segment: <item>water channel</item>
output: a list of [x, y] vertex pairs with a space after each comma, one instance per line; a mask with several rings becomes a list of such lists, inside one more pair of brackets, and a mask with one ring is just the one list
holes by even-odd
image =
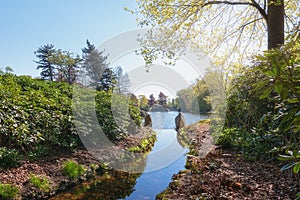
[[[143, 173], [139, 174], [131, 174], [124, 172], [115, 171], [108, 174], [102, 174], [98, 176], [93, 180], [82, 184], [69, 191], [66, 193], [58, 195], [58, 198], [53, 199], [121, 199], [132, 200], [155, 199], [156, 195], [163, 191], [168, 185], [171, 180], [172, 175], [177, 173], [184, 168], [186, 160], [186, 154], [189, 150], [185, 147], [181, 146], [177, 140], [177, 133], [175, 130], [175, 118], [178, 114], [178, 112], [151, 112], [152, 124], [153, 129], [157, 132], [157, 140], [151, 152], [147, 155], [145, 168]], [[186, 123], [187, 124], [191, 124], [197, 121], [208, 118], [204, 115], [196, 115], [188, 113], [183, 113]]]

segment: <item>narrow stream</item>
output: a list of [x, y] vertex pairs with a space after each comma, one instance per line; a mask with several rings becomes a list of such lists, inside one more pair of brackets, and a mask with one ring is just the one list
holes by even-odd
[[[177, 133], [175, 130], [175, 118], [178, 114], [178, 112], [151, 112], [152, 124], [153, 129], [157, 132], [157, 140], [151, 152], [147, 155], [145, 168], [143, 174], [131, 174], [124, 172], [115, 171], [110, 174], [103, 174], [96, 177], [94, 181], [90, 181], [82, 184], [65, 193], [58, 195], [56, 199], [121, 199], [132, 200], [155, 199], [156, 195], [163, 191], [168, 185], [171, 180], [172, 175], [185, 168], [186, 156], [188, 149], [185, 147], [181, 146], [177, 140]], [[187, 125], [208, 117], [204, 115], [196, 115], [187, 113], [183, 113]]]
[[[137, 183], [134, 188], [134, 192], [130, 196], [125, 198], [126, 199], [130, 200], [151, 199], [155, 199], [156, 195], [165, 189], [168, 185], [171, 180], [172, 175], [185, 168], [187, 148], [180, 145], [177, 139], [177, 133], [175, 130], [175, 118], [178, 114], [178, 112], [152, 112], [150, 113], [152, 120], [152, 125], [154, 129], [157, 133], [157, 141], [154, 146], [150, 154], [148, 155], [146, 165], [145, 172], [137, 179]], [[190, 124], [206, 118], [206, 116], [195, 115], [187, 113], [183, 113], [186, 121], [186, 124]]]

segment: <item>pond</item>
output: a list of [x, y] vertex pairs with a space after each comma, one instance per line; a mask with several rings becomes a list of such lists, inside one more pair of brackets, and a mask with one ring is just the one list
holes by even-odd
[[[172, 175], [185, 168], [186, 156], [188, 149], [185, 147], [181, 146], [177, 140], [177, 133], [175, 130], [175, 118], [178, 114], [178, 112], [151, 112], [152, 124], [153, 129], [157, 132], [157, 140], [151, 152], [147, 155], [145, 167], [143, 173], [135, 174], [131, 174], [124, 172], [116, 171], [112, 171], [108, 173], [100, 174], [93, 180], [84, 183], [63, 194], [59, 195], [52, 199], [125, 199], [132, 200], [155, 199], [156, 195], [163, 191], [168, 185], [171, 180]], [[187, 113], [183, 113], [186, 123], [187, 124], [191, 124], [200, 120], [208, 118], [206, 115], [198, 115]]]

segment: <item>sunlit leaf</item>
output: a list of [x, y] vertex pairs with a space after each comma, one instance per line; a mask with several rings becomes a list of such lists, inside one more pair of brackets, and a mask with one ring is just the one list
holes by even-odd
[[293, 167], [293, 171], [295, 174], [299, 173], [300, 166], [300, 162], [295, 163], [295, 166]]
[[264, 90], [262, 96], [261, 94], [260, 99], [263, 99], [269, 96], [273, 90], [274, 89], [270, 87]]

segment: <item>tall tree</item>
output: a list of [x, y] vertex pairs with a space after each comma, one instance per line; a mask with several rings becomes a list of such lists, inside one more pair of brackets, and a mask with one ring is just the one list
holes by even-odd
[[13, 68], [9, 66], [6, 66], [4, 69], [4, 71], [2, 67], [0, 69], [0, 74], [4, 74], [5, 73], [9, 74], [13, 74], [14, 72]]
[[144, 110], [148, 110], [149, 108], [148, 104], [148, 100], [145, 95], [139, 95], [139, 104], [141, 109]]
[[121, 94], [128, 94], [130, 92], [129, 89], [131, 85], [131, 81], [130, 81], [128, 73], [124, 73], [122, 68], [119, 66], [114, 69], [114, 74], [115, 72], [117, 82], [116, 87], [117, 91]]
[[167, 102], [167, 97], [164, 93], [160, 92], [158, 96], [158, 103], [163, 106], [166, 106]]
[[284, 43], [284, 31], [287, 31], [297, 24], [300, 15], [299, 0], [217, 0], [137, 0], [138, 4], [138, 9], [133, 12], [138, 13], [139, 25], [155, 28], [158, 32], [149, 31], [147, 40], [142, 40], [143, 47], [141, 53], [146, 61], [146, 63], [152, 63], [155, 58], [161, 53], [170, 58], [174, 57], [174, 51], [183, 53], [188, 45], [196, 48], [200, 48], [217, 61], [233, 61], [261, 49], [264, 46], [269, 49], [276, 48]]
[[179, 103], [182, 110], [182, 111], [186, 112], [199, 113], [199, 108], [197, 96], [195, 94], [192, 87], [188, 87], [188, 88], [180, 90], [177, 93], [177, 98]]
[[139, 101], [136, 95], [132, 93], [130, 95], [130, 100], [133, 102], [134, 106], [139, 107]]
[[80, 64], [82, 60], [78, 55], [75, 55], [69, 51], [63, 51], [59, 50], [53, 58], [52, 61], [57, 67], [57, 80], [63, 82], [69, 82], [67, 83], [72, 84], [76, 81], [80, 65]]
[[34, 52], [34, 53], [38, 59], [38, 60], [34, 62], [38, 64], [37, 69], [37, 70], [41, 69], [42, 70], [40, 74], [41, 78], [44, 79], [53, 81], [55, 77], [56, 70], [55, 69], [55, 64], [52, 62], [53, 58], [57, 52], [57, 51], [52, 44], [48, 44], [38, 48], [38, 50]]
[[203, 79], [196, 79], [194, 85], [193, 83], [192, 88], [194, 92], [194, 93], [197, 97], [199, 109], [200, 112], [205, 113], [211, 110], [211, 98], [208, 87]]
[[117, 83], [116, 76], [111, 68], [106, 67], [104, 70], [100, 79], [97, 83], [96, 89], [98, 90], [102, 90], [106, 92], [112, 91], [114, 87], [115, 87]]
[[148, 103], [151, 107], [152, 106], [157, 103], [155, 98], [153, 94], [151, 94], [149, 98]]
[[92, 44], [87, 39], [87, 47], [86, 47], [82, 49], [83, 57], [83, 62], [82, 67], [84, 71], [84, 73], [87, 77], [89, 83], [87, 84], [91, 87], [96, 88], [101, 78], [102, 74], [104, 71], [104, 69], [108, 67], [107, 58], [108, 57], [103, 55], [104, 51], [100, 51]]

